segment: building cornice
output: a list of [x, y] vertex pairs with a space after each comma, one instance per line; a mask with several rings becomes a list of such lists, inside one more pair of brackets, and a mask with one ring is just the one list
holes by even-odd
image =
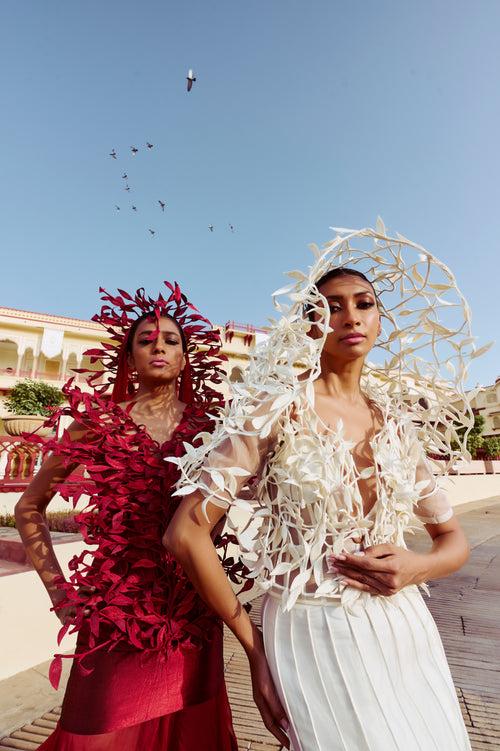
[[65, 327], [81, 328], [85, 328], [90, 330], [102, 332], [104, 328], [92, 321], [84, 319], [80, 319], [57, 315], [16, 309], [12, 308], [0, 307], [0, 317], [8, 318], [26, 323], [29, 322], [36, 324], [43, 324], [48, 323], [61, 325]]

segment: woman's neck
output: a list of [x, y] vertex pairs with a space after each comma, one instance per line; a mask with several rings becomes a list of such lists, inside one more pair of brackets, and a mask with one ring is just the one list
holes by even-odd
[[177, 394], [176, 385], [172, 383], [149, 386], [148, 384], [141, 383], [134, 397], [134, 401], [143, 413], [149, 413], [153, 414], [167, 411], [180, 404]]
[[347, 362], [340, 363], [327, 355], [329, 354], [323, 353], [320, 364], [321, 368], [319, 376], [315, 383], [315, 390], [319, 393], [352, 402], [359, 402], [363, 397], [360, 385], [360, 380], [363, 363], [362, 358]]

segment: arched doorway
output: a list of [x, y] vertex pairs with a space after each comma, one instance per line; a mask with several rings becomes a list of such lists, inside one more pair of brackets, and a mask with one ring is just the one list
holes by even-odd
[[18, 362], [18, 344], [12, 340], [6, 339], [0, 340], [0, 373], [7, 375], [16, 375], [16, 373]]
[[236, 366], [232, 368], [229, 378], [231, 382], [235, 383], [242, 382], [243, 380], [243, 372], [241, 367], [237, 366]]

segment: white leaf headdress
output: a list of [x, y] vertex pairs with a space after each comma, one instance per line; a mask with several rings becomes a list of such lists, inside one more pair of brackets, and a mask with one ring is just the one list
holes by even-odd
[[[356, 230], [333, 228], [337, 235], [321, 249], [312, 244], [315, 261], [306, 273], [299, 271], [288, 272], [294, 283], [274, 293], [275, 307], [283, 316], [272, 321], [268, 339], [258, 347], [245, 375], [245, 385], [252, 384], [254, 393], [269, 391], [269, 385], [273, 383], [277, 393], [285, 392], [297, 385], [299, 370], [295, 367], [298, 362], [309, 370], [309, 399], [313, 400], [312, 383], [319, 375], [321, 351], [328, 332], [329, 309], [327, 301], [318, 291], [315, 283], [333, 268], [346, 267], [361, 271], [372, 283], [378, 298], [383, 328], [377, 347], [384, 357], [379, 363], [366, 361], [362, 379], [362, 388], [367, 395], [390, 406], [391, 411], [410, 412], [425, 448], [429, 454], [445, 459], [445, 471], [459, 458], [470, 458], [466, 448], [467, 435], [475, 422], [470, 402], [478, 389], [465, 392], [469, 360], [485, 351], [486, 346], [477, 351], [471, 331], [470, 309], [450, 269], [424, 248], [399, 234], [390, 237], [380, 217], [375, 228]], [[317, 340], [310, 337], [311, 311], [316, 312], [321, 336]], [[288, 295], [290, 303], [278, 301], [282, 295]]]

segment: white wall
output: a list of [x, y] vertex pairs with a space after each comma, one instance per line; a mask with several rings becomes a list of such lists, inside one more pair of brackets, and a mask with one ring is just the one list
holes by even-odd
[[[2, 656], [0, 662], [0, 680], [50, 659], [55, 651], [67, 651], [74, 648], [77, 636], [65, 636], [60, 648], [57, 647], [56, 637], [60, 626], [59, 620], [49, 609], [51, 605], [46, 591], [37, 574], [33, 570], [25, 573], [12, 574], [0, 577], [0, 645]], [[55, 547], [57, 557], [65, 573], [68, 572], [67, 562], [75, 555], [79, 555], [86, 546], [82, 540], [76, 543], [60, 544]]]
[[467, 475], [443, 478], [440, 483], [447, 492], [451, 502], [452, 506], [458, 506], [471, 502], [498, 496], [500, 501], [500, 474], [490, 475]]
[[[73, 649], [76, 643], [76, 636], [66, 635], [59, 649], [56, 640], [60, 624], [55, 614], [50, 612], [50, 600], [36, 572], [30, 571], [0, 577], [0, 647], [2, 656], [0, 662], [0, 681], [50, 659], [55, 652], [68, 652]], [[83, 541], [73, 543], [55, 545], [55, 553], [66, 575], [68, 572], [68, 562], [74, 555], [78, 555], [87, 547]], [[249, 516], [233, 510], [232, 515], [236, 524], [243, 524]], [[255, 588], [251, 594], [246, 594], [240, 599], [244, 602], [259, 595], [260, 591]], [[229, 551], [230, 556], [238, 551]], [[9, 494], [17, 497], [20, 494]]]

